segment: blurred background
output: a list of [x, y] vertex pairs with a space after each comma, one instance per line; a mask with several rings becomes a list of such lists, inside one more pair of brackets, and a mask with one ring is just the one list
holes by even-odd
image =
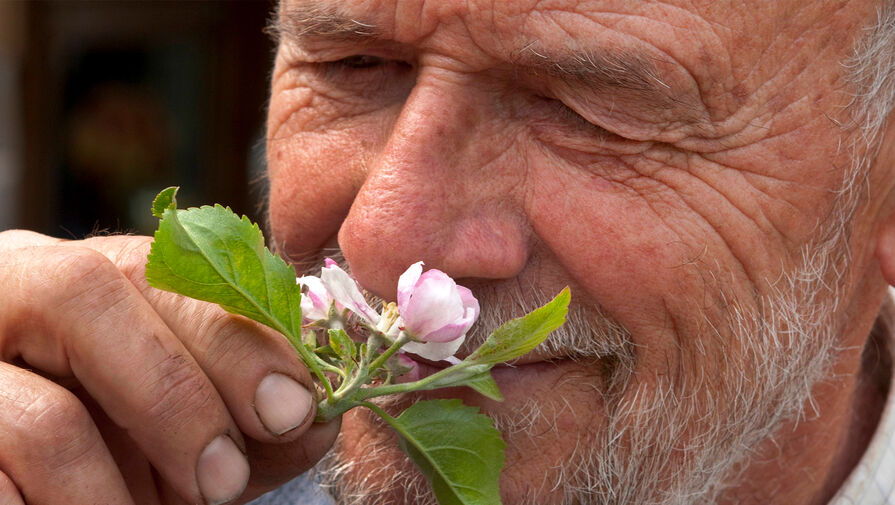
[[90, 233], [115, 232], [151, 233], [156, 224], [148, 209], [154, 195], [166, 186], [180, 185], [180, 206], [220, 202], [256, 220], [261, 219], [260, 202], [263, 192], [263, 138], [267, 84], [274, 46], [262, 31], [273, 6], [269, 0], [145, 1], [44, 1], [0, 0], [0, 229], [25, 228], [64, 238], [80, 238]]

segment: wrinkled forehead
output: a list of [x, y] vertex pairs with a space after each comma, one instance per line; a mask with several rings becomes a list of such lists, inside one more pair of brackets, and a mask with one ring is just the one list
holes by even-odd
[[[765, 21], [774, 14], [758, 7], [756, 1], [745, 7], [720, 9], [717, 5], [704, 9], [691, 6], [686, 8], [669, 3], [620, 1], [574, 2], [505, 1], [501, 2], [444, 0], [434, 1], [384, 1], [282, 0], [281, 17], [291, 31], [310, 36], [344, 37], [348, 41], [358, 42], [375, 37], [427, 49], [440, 49], [452, 43], [457, 50], [468, 50], [469, 65], [487, 64], [490, 58], [502, 59], [550, 49], [566, 49], [572, 51], [586, 49], [651, 46], [673, 57], [685, 49], [672, 47], [678, 38], [687, 37], [687, 52], [706, 56], [705, 46], [740, 32], [740, 27], [750, 26], [750, 37], [757, 37], [754, 22], [759, 18]], [[693, 34], [706, 35], [706, 31], [714, 33], [712, 40], [692, 39]], [[723, 25], [711, 18], [723, 10]], [[784, 3], [776, 3], [780, 15], [792, 14], [781, 7]]]
[[[530, 38], [551, 27], [565, 33], [565, 40], [591, 34], [598, 26], [604, 31], [623, 31], [635, 17], [655, 28], [665, 25], [665, 29], [685, 30], [711, 26], [714, 31], [731, 33], [747, 27], [753, 36], [769, 27], [782, 25], [786, 19], [808, 15], [810, 11], [823, 11], [824, 2], [786, 1], [753, 1], [749, 2], [705, 1], [700, 2], [678, 1], [657, 2], [653, 1], [609, 0], [583, 2], [564, 0], [548, 2], [540, 1], [432, 0], [280, 0], [280, 9], [318, 20], [352, 20], [359, 25], [375, 26], [382, 33], [405, 43], [417, 43], [430, 36], [440, 28], [451, 27], [463, 29], [473, 37], [503, 42], [520, 38]], [[755, 21], [764, 21], [759, 27]]]
[[530, 62], [572, 75], [580, 68], [603, 68], [605, 80], [620, 79], [616, 84], [649, 87], [662, 86], [681, 93], [670, 93], [676, 99], [694, 90], [708, 109], [719, 108], [715, 120], [743, 104], [729, 104], [729, 95], [748, 97], [786, 66], [826, 65], [831, 76], [841, 72], [840, 61], [850, 52], [855, 34], [873, 13], [873, 1], [843, 2], [769, 1], [650, 1], [608, 0], [584, 2], [571, 1], [399, 0], [372, 1], [352, 0], [281, 0], [279, 26], [281, 34], [313, 47], [319, 41], [359, 45], [377, 41], [388, 41], [444, 58], [442, 63], [461, 71], [474, 72], [507, 62], [525, 65]]

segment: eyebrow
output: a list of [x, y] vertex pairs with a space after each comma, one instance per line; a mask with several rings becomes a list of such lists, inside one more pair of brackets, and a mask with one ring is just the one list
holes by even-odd
[[[508, 59], [513, 66], [534, 76], [544, 74], [568, 84], [585, 87], [595, 93], [617, 90], [629, 92], [649, 101], [651, 108], [675, 108], [681, 119], [688, 123], [698, 123], [700, 106], [682, 92], [664, 81], [652, 60], [642, 53], [630, 50], [614, 50], [610, 49], [565, 51], [558, 54], [550, 54], [546, 50], [537, 48], [537, 41], [532, 41], [512, 52]], [[281, 4], [266, 31], [278, 41], [284, 39], [298, 41], [315, 38], [344, 42], [366, 43], [382, 39], [383, 35], [374, 23], [346, 15], [334, 6], [322, 6], [312, 1], [303, 0], [287, 7]]]
[[677, 101], [673, 88], [659, 77], [659, 72], [651, 60], [639, 53], [631, 51], [599, 50], [583, 50], [567, 51], [557, 55], [551, 55], [535, 48], [535, 42], [531, 42], [517, 51], [513, 61], [515, 65], [536, 74], [543, 73], [571, 84], [584, 85], [595, 91], [604, 91], [608, 89], [619, 89], [657, 97], [664, 97], [669, 102]]
[[265, 31], [273, 37], [277, 43], [284, 39], [299, 41], [313, 37], [331, 39], [342, 41], [369, 41], [381, 38], [381, 32], [371, 23], [366, 22], [344, 15], [332, 6], [321, 6], [313, 2], [302, 1], [295, 5], [285, 7], [280, 4]]

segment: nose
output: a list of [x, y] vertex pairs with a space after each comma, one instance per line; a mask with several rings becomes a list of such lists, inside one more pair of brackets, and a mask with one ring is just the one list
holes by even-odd
[[518, 157], [511, 125], [502, 120], [494, 96], [461, 82], [432, 78], [421, 75], [403, 107], [380, 153], [376, 156], [339, 232], [339, 244], [355, 276], [366, 289], [386, 299], [394, 299], [398, 276], [412, 263], [423, 260], [428, 268], [437, 268], [456, 278], [501, 279], [515, 277], [527, 262], [530, 231], [521, 206], [524, 165]]

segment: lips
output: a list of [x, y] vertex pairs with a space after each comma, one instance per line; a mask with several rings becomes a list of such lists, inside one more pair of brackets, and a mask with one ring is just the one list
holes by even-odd
[[[552, 389], [561, 381], [563, 377], [577, 369], [580, 370], [588, 364], [567, 359], [555, 359], [547, 360], [534, 356], [526, 356], [513, 364], [500, 364], [493, 367], [491, 373], [508, 403], [512, 403], [530, 398], [539, 390]], [[436, 398], [462, 398], [466, 404], [484, 406], [488, 410], [495, 408], [498, 404], [465, 387], [460, 387], [424, 392], [424, 396]], [[408, 355], [419, 364], [420, 380], [450, 366], [446, 361], [433, 362], [413, 355]]]

